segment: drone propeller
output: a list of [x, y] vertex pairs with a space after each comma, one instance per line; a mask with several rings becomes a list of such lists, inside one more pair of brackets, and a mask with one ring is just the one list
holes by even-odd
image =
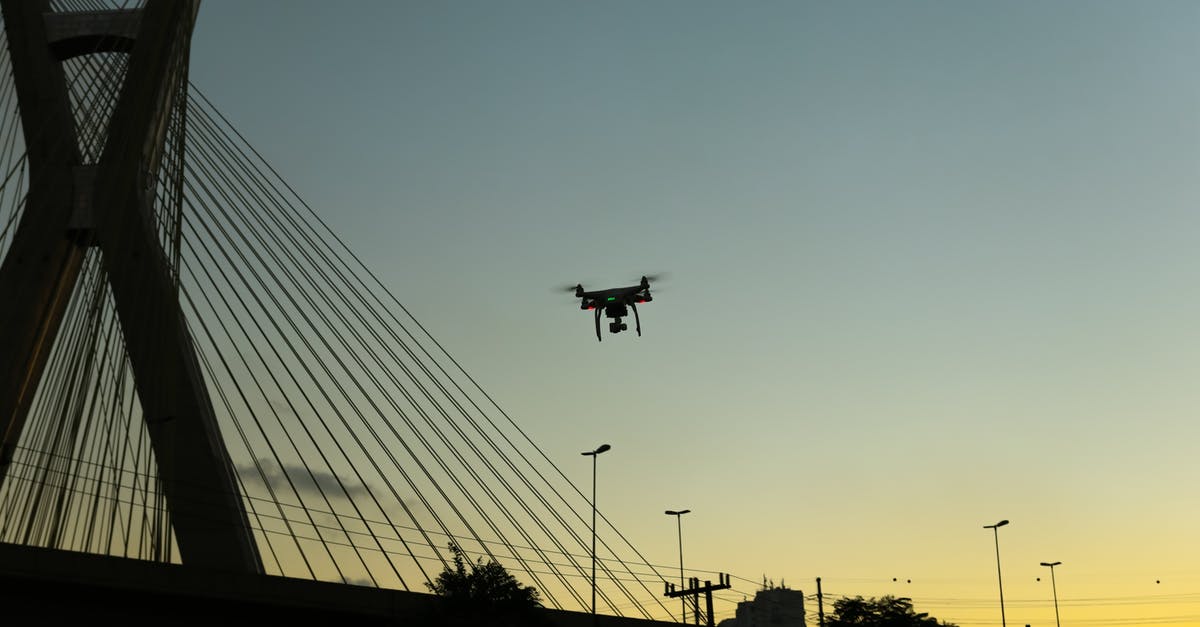
[[[644, 281], [647, 284], [655, 284], [659, 283], [667, 278], [669, 274], [659, 272], [661, 273], [648, 274], [641, 276], [636, 282], [640, 284]], [[661, 287], [657, 285], [653, 285], [654, 289], [661, 291]]]
[[558, 292], [563, 292], [574, 293], [580, 288], [580, 284], [574, 284], [572, 285], [561, 285], [553, 287], [551, 291]]

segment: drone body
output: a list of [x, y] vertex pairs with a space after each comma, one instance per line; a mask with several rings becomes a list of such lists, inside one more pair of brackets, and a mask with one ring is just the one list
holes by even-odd
[[609, 324], [609, 331], [614, 334], [628, 329], [622, 319], [632, 309], [635, 320], [635, 327], [639, 336], [641, 335], [640, 320], [636, 305], [653, 301], [649, 288], [649, 279], [644, 275], [638, 285], [594, 291], [585, 291], [582, 285], [575, 285], [575, 296], [581, 299], [581, 309], [595, 311], [595, 328], [598, 341], [602, 338], [600, 323], [601, 313], [612, 320]]

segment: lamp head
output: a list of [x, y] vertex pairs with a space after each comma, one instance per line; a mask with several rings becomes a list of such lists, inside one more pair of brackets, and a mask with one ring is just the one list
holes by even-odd
[[586, 451], [580, 454], [586, 456], [593, 456], [598, 455], [611, 449], [611, 446], [608, 444], [602, 444], [596, 449], [592, 451]]
[[1057, 561], [1052, 563], [1042, 562], [1040, 564], [1041, 566], [1052, 567], [1056, 566], [1061, 564], [1061, 561]]
[[680, 516], [690, 512], [690, 508], [678, 511], [668, 510], [664, 514], [671, 515]]

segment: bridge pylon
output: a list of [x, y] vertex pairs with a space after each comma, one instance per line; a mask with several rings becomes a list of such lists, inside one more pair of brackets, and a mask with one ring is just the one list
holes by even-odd
[[[226, 571], [261, 573], [263, 568], [230, 458], [224, 443], [179, 300], [177, 248], [164, 247], [155, 192], [162, 163], [178, 156], [165, 154], [165, 135], [186, 102], [188, 50], [200, 0], [147, 0], [141, 9], [55, 13], [47, 0], [0, 0], [23, 128], [29, 177], [25, 206], [0, 270], [0, 483], [9, 475], [12, 459], [89, 249], [98, 248], [122, 334], [181, 561], [185, 564]], [[73, 107], [63, 63], [82, 54], [128, 54], [123, 81], [106, 86], [118, 95], [100, 142], [84, 138]], [[92, 151], [80, 148], [85, 145], [103, 147]]]

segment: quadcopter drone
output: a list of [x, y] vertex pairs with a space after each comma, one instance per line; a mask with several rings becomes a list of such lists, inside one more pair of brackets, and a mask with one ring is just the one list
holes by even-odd
[[601, 341], [601, 313], [612, 320], [609, 324], [609, 331], [614, 334], [627, 330], [627, 325], [622, 320], [632, 309], [635, 320], [635, 327], [639, 336], [641, 335], [640, 321], [636, 304], [653, 301], [649, 288], [649, 278], [644, 275], [638, 285], [594, 291], [585, 291], [581, 285], [575, 285], [574, 290], [575, 296], [581, 299], [581, 309], [595, 311], [595, 328], [598, 341]]

